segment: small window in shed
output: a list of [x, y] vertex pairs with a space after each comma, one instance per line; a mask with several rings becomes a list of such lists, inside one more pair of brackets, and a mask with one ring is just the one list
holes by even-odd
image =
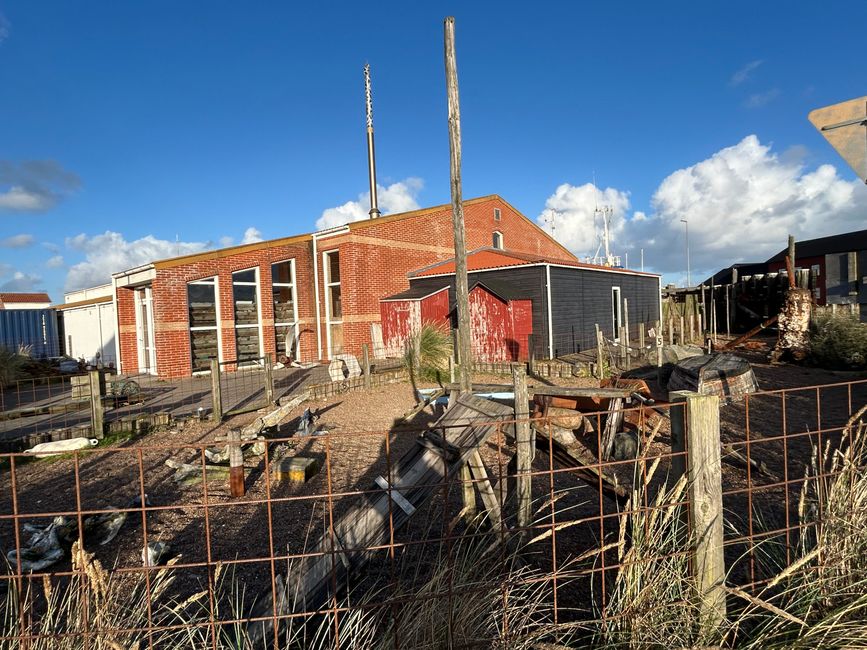
[[502, 233], [498, 231], [493, 232], [492, 244], [494, 248], [502, 250], [504, 248], [503, 237]]
[[612, 287], [612, 312], [613, 340], [619, 341], [620, 333], [620, 329], [622, 325], [621, 298], [621, 292], [620, 287]]
[[501, 220], [501, 210], [498, 208], [494, 208], [494, 220], [498, 222]]

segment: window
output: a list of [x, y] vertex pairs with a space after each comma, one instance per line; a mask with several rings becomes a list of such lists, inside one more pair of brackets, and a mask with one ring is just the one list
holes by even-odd
[[501, 212], [499, 208], [494, 208], [494, 221], [499, 222], [501, 219]]
[[262, 356], [260, 342], [260, 326], [258, 284], [258, 269], [255, 268], [232, 273], [232, 290], [234, 310], [235, 326], [236, 358], [239, 362], [255, 360]]
[[274, 311], [274, 320], [276, 343], [276, 351], [278, 359], [284, 356], [297, 360], [297, 347], [297, 307], [295, 289], [295, 269], [294, 260], [289, 260], [271, 265], [272, 281], [272, 291]]
[[219, 358], [219, 328], [217, 294], [217, 279], [212, 277], [188, 283], [187, 287], [188, 309], [191, 349], [191, 360], [193, 372], [210, 370], [210, 360]]
[[343, 326], [340, 276], [339, 255], [338, 251], [323, 252], [323, 266], [325, 274], [325, 292], [328, 353], [329, 357], [343, 352]]
[[492, 244], [494, 248], [503, 250], [504, 246], [503, 241], [503, 237], [502, 233], [498, 231], [494, 231], [492, 238]]

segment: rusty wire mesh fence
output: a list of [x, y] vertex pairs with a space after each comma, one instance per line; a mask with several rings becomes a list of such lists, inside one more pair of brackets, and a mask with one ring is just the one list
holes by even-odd
[[[319, 431], [312, 435], [279, 433], [245, 459], [245, 496], [231, 497], [227, 467], [209, 461], [215, 443], [178, 444], [170, 439], [79, 451], [41, 461], [15, 453], [0, 455], [0, 536], [8, 562], [0, 587], [4, 594], [1, 647], [51, 647], [69, 640], [69, 647], [263, 647], [397, 647], [528, 647], [527, 640], [588, 644], [605, 625], [626, 615], [629, 577], [646, 568], [689, 571], [694, 545], [688, 519], [689, 491], [672, 469], [688, 462], [690, 451], [673, 445], [667, 404], [623, 409], [641, 444], [600, 461], [607, 412], [533, 418], [535, 450], [528, 473], [516, 468], [515, 417], [469, 418], [436, 427], [397, 426], [387, 431]], [[727, 525], [724, 542], [727, 582], [750, 590], [771, 577], [768, 554], [792, 562], [803, 530], [811, 524], [798, 509], [807, 470], [816, 464], [814, 447], [839, 444], [847, 421], [867, 400], [867, 381], [757, 393], [720, 409], [720, 483]], [[529, 482], [531, 519], [519, 525], [515, 484]], [[580, 445], [563, 437], [566, 429], [576, 432]]]

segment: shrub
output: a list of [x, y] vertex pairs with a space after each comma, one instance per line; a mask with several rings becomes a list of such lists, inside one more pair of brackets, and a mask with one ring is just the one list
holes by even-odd
[[24, 347], [17, 350], [10, 350], [6, 348], [0, 347], [0, 390], [13, 383], [19, 378], [25, 365], [28, 360], [28, 356]]
[[441, 381], [442, 376], [448, 371], [448, 363], [453, 351], [452, 340], [449, 332], [444, 328], [428, 323], [422, 326], [420, 330], [413, 334], [406, 342], [403, 361], [411, 377], [429, 381]]
[[818, 366], [830, 368], [862, 368], [867, 366], [867, 323], [862, 323], [854, 316], [847, 314], [835, 314], [825, 313], [818, 316], [810, 333], [811, 361]]

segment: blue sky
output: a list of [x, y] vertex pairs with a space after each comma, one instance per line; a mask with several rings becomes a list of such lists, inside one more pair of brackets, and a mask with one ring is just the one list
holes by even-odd
[[0, 289], [46, 289], [59, 301], [64, 289], [106, 280], [110, 271], [179, 252], [303, 232], [363, 214], [367, 180], [361, 66], [372, 65], [378, 172], [385, 212], [449, 202], [448, 152], [441, 21], [455, 14], [463, 132], [465, 198], [498, 192], [534, 221], [553, 214], [557, 236], [580, 256], [594, 251], [593, 203], [612, 206], [615, 249], [635, 267], [643, 247], [647, 267], [678, 283], [686, 275], [682, 218], [689, 218], [693, 277], [739, 260], [762, 259], [784, 247], [787, 231], [806, 238], [866, 226], [867, 190], [805, 119], [811, 109], [867, 94], [861, 65], [867, 4], [767, 2], [568, 3], [547, 6], [522, 3], [253, 3], [156, 1], [84, 3], [0, 0]]

